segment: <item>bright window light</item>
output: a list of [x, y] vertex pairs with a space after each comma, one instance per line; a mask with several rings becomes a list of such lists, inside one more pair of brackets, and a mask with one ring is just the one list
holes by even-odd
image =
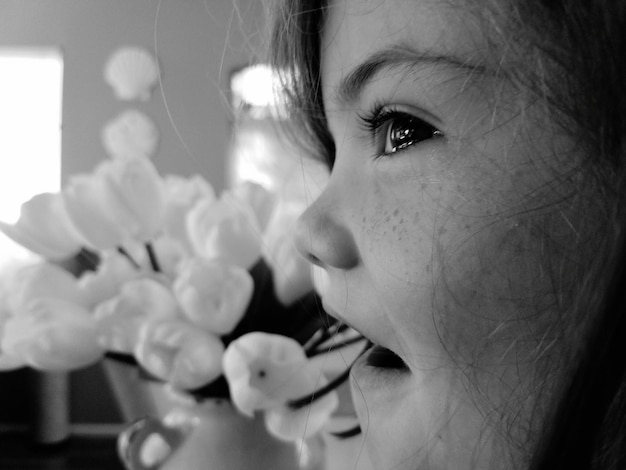
[[[0, 49], [0, 220], [11, 223], [18, 219], [21, 204], [39, 192], [59, 191], [61, 178], [61, 113], [63, 62], [59, 51], [51, 49]], [[29, 257], [25, 251], [0, 234], [0, 270], [14, 261]]]

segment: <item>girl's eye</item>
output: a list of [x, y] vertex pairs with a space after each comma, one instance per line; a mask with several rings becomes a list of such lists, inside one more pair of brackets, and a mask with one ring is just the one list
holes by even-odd
[[381, 155], [389, 155], [400, 151], [419, 143], [430, 139], [443, 137], [443, 133], [433, 126], [422, 119], [404, 112], [390, 110], [386, 111], [383, 110], [368, 117], [361, 118], [363, 122], [371, 134], [378, 153]]

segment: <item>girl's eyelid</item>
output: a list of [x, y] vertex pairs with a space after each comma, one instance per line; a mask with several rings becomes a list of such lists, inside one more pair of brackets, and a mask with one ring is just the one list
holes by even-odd
[[418, 106], [403, 104], [384, 104], [376, 102], [369, 108], [370, 110], [362, 115], [359, 113], [359, 120], [364, 124], [373, 123], [378, 117], [387, 117], [395, 115], [405, 115], [419, 119], [438, 130], [444, 135], [446, 135], [444, 127], [443, 121], [432, 113]]

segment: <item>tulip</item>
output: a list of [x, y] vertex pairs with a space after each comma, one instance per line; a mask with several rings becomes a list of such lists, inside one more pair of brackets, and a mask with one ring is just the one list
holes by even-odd
[[250, 268], [259, 260], [261, 253], [261, 234], [257, 219], [253, 212], [251, 207], [225, 194], [218, 200], [202, 199], [192, 208], [187, 217], [187, 228], [189, 237], [196, 254], [204, 258], [213, 259], [220, 258], [246, 269]]
[[168, 175], [163, 178], [164, 198], [164, 232], [171, 237], [180, 242], [189, 250], [191, 250], [191, 243], [188, 237], [185, 219], [188, 213], [198, 200], [203, 199], [208, 201], [215, 200], [215, 193], [212, 187], [205, 179], [198, 175], [188, 178], [184, 178], [177, 175]]
[[264, 231], [271, 217], [275, 207], [277, 199], [275, 193], [268, 190], [260, 184], [249, 181], [245, 181], [229, 191], [230, 197], [250, 206], [256, 216], [261, 231]]
[[326, 383], [319, 366], [308, 361], [301, 345], [291, 338], [262, 332], [253, 332], [242, 336], [229, 344], [224, 354], [223, 361], [224, 374], [228, 382], [232, 400], [235, 405], [242, 413], [251, 416], [257, 411], [265, 411], [266, 424], [269, 431], [281, 439], [294, 440], [309, 436], [319, 431], [327, 421], [338, 404], [338, 397], [334, 391], [316, 400], [304, 409], [292, 409], [287, 406], [288, 400], [300, 398], [314, 392]]
[[10, 282], [11, 290], [7, 295], [8, 306], [14, 311], [24, 307], [29, 303], [38, 299], [58, 299], [85, 306], [87, 303], [75, 277], [67, 271], [56, 265], [46, 262], [20, 268], [15, 272]]
[[67, 371], [87, 366], [101, 359], [104, 352], [97, 339], [97, 326], [89, 311], [84, 307], [65, 300], [47, 298], [34, 300], [18, 310], [5, 324], [2, 339], [2, 347], [7, 354], [20, 357], [30, 366], [41, 370], [58, 371]]
[[78, 253], [85, 243], [73, 225], [68, 215], [62, 196], [58, 193], [43, 193], [33, 197], [22, 205], [19, 219], [14, 225], [0, 222], [0, 231], [19, 244], [31, 251], [47, 259], [66, 259]]
[[297, 220], [305, 208], [304, 204], [292, 203], [283, 203], [278, 206], [269, 224], [264, 237], [264, 249], [263, 256], [272, 270], [276, 296], [283, 305], [290, 305], [305, 294], [311, 291], [313, 287], [310, 262], [303, 257], [296, 247], [294, 238]]
[[213, 381], [220, 376], [222, 371], [221, 364], [224, 347], [219, 337], [204, 331], [185, 321], [173, 319], [165, 319], [145, 322], [141, 329], [135, 355], [140, 364], [149, 372], [179, 389], [192, 389], [197, 388]]
[[127, 238], [133, 238], [142, 242], [151, 240], [162, 227], [164, 212], [163, 196], [160, 177], [149, 159], [143, 158], [127, 158], [107, 161], [99, 165], [92, 175], [80, 175], [72, 178], [63, 192], [64, 198], [69, 215], [75, 226], [91, 247], [98, 249], [108, 249], [123, 245]]
[[141, 326], [145, 322], [152, 318], [172, 318], [178, 316], [178, 305], [171, 291], [159, 281], [149, 278], [140, 278], [125, 283], [117, 296], [97, 305], [94, 312], [94, 317], [98, 324], [99, 330], [99, 341], [106, 349], [124, 353], [131, 353], [137, 343]]
[[254, 288], [254, 282], [250, 274], [242, 268], [219, 261], [194, 258], [184, 263], [181, 267], [180, 273], [173, 283], [173, 290], [178, 300], [182, 311], [187, 318], [204, 329], [215, 334], [222, 335], [230, 333], [244, 316]]
[[117, 295], [123, 285], [129, 281], [139, 277], [141, 273], [131, 262], [128, 258], [116, 251], [104, 251], [100, 257], [100, 261], [96, 271], [88, 271], [82, 274], [78, 281], [78, 286], [81, 291], [89, 307], [93, 307], [100, 303]]

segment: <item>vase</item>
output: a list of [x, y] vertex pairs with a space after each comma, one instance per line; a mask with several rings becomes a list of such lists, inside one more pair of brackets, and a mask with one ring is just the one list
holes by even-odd
[[198, 401], [188, 395], [172, 390], [167, 385], [142, 379], [136, 368], [123, 364], [113, 363], [105, 365], [105, 369], [125, 418], [133, 421], [119, 437], [118, 446], [121, 460], [128, 470], [287, 470], [324, 470], [324, 446], [321, 437], [295, 443], [282, 441], [269, 434], [261, 415], [250, 418], [241, 414], [227, 399], [205, 399]]

